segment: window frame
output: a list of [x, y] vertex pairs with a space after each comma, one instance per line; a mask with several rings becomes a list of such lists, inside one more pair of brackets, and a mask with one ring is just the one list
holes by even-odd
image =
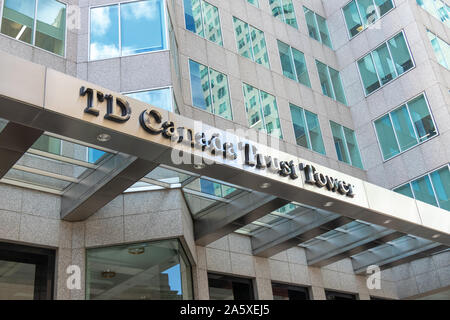
[[[346, 31], [349, 38], [349, 40], [351, 40], [376, 23], [389, 13], [395, 9], [396, 9], [396, 5], [394, 0], [391, 0], [393, 7], [385, 13], [383, 15], [379, 15], [378, 10], [376, 11], [378, 17], [375, 21], [371, 23], [366, 27], [363, 26], [363, 29], [355, 35], [353, 37], [350, 33], [350, 31], [347, 25], [345, 17], [344, 8], [352, 2], [354, 1], [356, 6], [361, 23], [363, 23], [363, 21], [361, 13], [357, 0], [351, 0], [347, 2], [341, 7], [341, 11], [345, 26], [346, 26]], [[376, 5], [375, 0], [372, 0], [373, 3], [376, 8]]]
[[[312, 147], [310, 148], [302, 146], [297, 143], [297, 138], [295, 135], [294, 124], [294, 120], [292, 117], [292, 111], [291, 114], [291, 118], [294, 132], [294, 136], [296, 140], [296, 146], [298, 146], [306, 149], [310, 151], [314, 152], [323, 156], [326, 156], [326, 151], [325, 144], [323, 140], [322, 128], [321, 128], [320, 124], [319, 115], [304, 108], [298, 106], [292, 103], [289, 103], [289, 107], [291, 108], [291, 106], [302, 110], [303, 115], [305, 123], [305, 131], [307, 139], [307, 143]], [[310, 131], [309, 126], [307, 122], [306, 116], [306, 112], [308, 112], [316, 116], [319, 124], [319, 128], [324, 149], [324, 153], [321, 153], [313, 149], [310, 135]]]
[[[294, 0], [290, 0], [293, 6], [292, 6], [297, 26], [298, 27], [295, 27], [287, 23], [284, 11], [284, 1], [286, 0], [279, 0], [281, 4], [282, 11], [281, 11], [283, 19], [282, 20], [283, 23], [295, 29], [299, 30], [299, 27], [298, 18], [294, 3]], [[279, 20], [276, 16], [274, 16], [269, 3], [270, 14], [272, 17]]]
[[434, 185], [433, 180], [431, 177], [431, 174], [440, 170], [446, 167], [447, 167], [450, 172], [450, 163], [449, 163], [439, 167], [414, 178], [404, 183], [392, 188], [391, 190], [397, 193], [407, 197], [410, 198], [410, 197], [397, 192], [394, 190], [407, 185], [408, 185], [414, 200], [418, 201], [422, 201], [417, 199], [413, 189], [412, 186], [412, 182], [413, 182], [422, 178], [426, 176], [428, 176], [434, 195], [433, 193], [437, 206], [434, 207], [437, 207], [447, 211], [447, 210], [441, 207], [440, 204], [439, 200], [437, 196], [436, 189]]
[[[213, 115], [214, 116], [219, 116], [219, 117], [229, 121], [234, 121], [234, 115], [232, 103], [230, 83], [229, 80], [229, 75], [216, 69], [212, 68], [208, 65], [199, 62], [193, 59], [189, 58], [188, 57], [187, 62], [188, 76], [190, 88], [191, 97], [191, 101], [190, 102], [192, 107], [194, 108]], [[208, 68], [208, 74], [209, 90], [211, 98], [211, 102], [212, 106], [214, 112], [210, 112], [206, 110], [200, 108], [194, 105], [193, 97], [192, 92], [191, 71], [190, 66], [190, 61], [204, 66], [204, 67]], [[213, 95], [212, 92], [210, 74], [210, 69], [211, 69], [226, 76], [228, 92], [229, 99], [230, 103], [230, 107], [231, 119], [228, 119], [220, 115], [215, 113], [215, 109], [214, 104], [212, 100]]]
[[[372, 120], [372, 124], [375, 134], [380, 152], [384, 163], [385, 163], [401, 155], [410, 150], [427, 142], [440, 135], [436, 122], [433, 115], [427, 95], [425, 91], [411, 98], [399, 105], [391, 109], [387, 112], [376, 118]], [[423, 95], [425, 101], [436, 132], [436, 135], [430, 138], [420, 142], [412, 119], [408, 103], [418, 98]], [[404, 106], [407, 108], [408, 114], [411, 121], [416, 139], [418, 143], [402, 151], [398, 139], [397, 134], [395, 130], [391, 115], [390, 114], [395, 111], [399, 109]], [[376, 128], [375, 122], [381, 119], [388, 114], [390, 121], [396, 139], [396, 143], [400, 152], [386, 160], [384, 157], [383, 152]]]
[[[318, 32], [319, 42], [323, 45], [327, 47], [332, 50], [334, 50], [333, 47], [333, 43], [329, 30], [327, 19], [322, 16], [318, 14], [314, 11], [310, 9], [303, 5], [305, 18], [305, 21], [307, 25], [307, 29], [308, 29], [308, 25], [306, 21], [306, 13], [305, 9], [310, 11], [313, 13], [314, 17], [314, 19], [315, 27]], [[324, 19], [326, 25], [329, 38], [331, 45], [331, 46], [326, 45], [323, 41], [319, 26], [317, 18], [317, 16], [319, 16]], [[317, 41], [316, 39], [312, 38], [309, 34], [309, 29], [308, 31], [308, 36], [313, 39]]]
[[[345, 87], [339, 70], [333, 68], [317, 59], [315, 59], [316, 64], [316, 68], [319, 78], [319, 83], [320, 81], [320, 76], [318, 67], [317, 62], [321, 63], [327, 67], [327, 79], [329, 82], [333, 97], [329, 97], [329, 96], [323, 93], [323, 90], [321, 86], [322, 95], [331, 99], [336, 102], [341, 104], [347, 107], [349, 107], [347, 97], [347, 95], [345, 91]], [[344, 96], [346, 103], [342, 103], [342, 102], [337, 100], [334, 85], [331, 77], [330, 68], [338, 72], [339, 76], [339, 80], [341, 84]]]
[[201, 36], [198, 34], [186, 28], [186, 16], [184, 4], [184, 2], [182, 6], [183, 11], [181, 12], [183, 13], [184, 29], [189, 32], [209, 42], [219, 46], [220, 47], [225, 48], [224, 43], [222, 25], [221, 10], [219, 10], [219, 7], [207, 1], [203, 0], [198, 0], [200, 1], [201, 8], [202, 26], [204, 31], [203, 7], [203, 1], [204, 1], [213, 6], [217, 8], [218, 12], [219, 23], [220, 31], [221, 31], [222, 45], [220, 45], [217, 43], [206, 38], [206, 36]]
[[[284, 140], [284, 136], [281, 121], [279, 110], [278, 103], [276, 95], [275, 95], [264, 90], [262, 90], [246, 82], [242, 81], [242, 90], [244, 105], [244, 110], [245, 108], [245, 90], [244, 86], [246, 85], [251, 87], [256, 90], [258, 90], [259, 112], [261, 116], [261, 123], [263, 124], [264, 130], [260, 130], [253, 127], [250, 127], [249, 122], [249, 116], [247, 110], [245, 110], [247, 120], [247, 124], [246, 124], [250, 129], [254, 129], [259, 132], [259, 131], [271, 137], [278, 138], [276, 139]], [[263, 107], [261, 92], [263, 92], [270, 95], [274, 97], [277, 108], [278, 118], [280, 122], [280, 127], [281, 137], [272, 135], [268, 132], [265, 118], [264, 109], [264, 105]]]
[[[233, 31], [235, 38], [236, 51], [238, 55], [244, 58], [251, 60], [251, 61], [268, 69], [269, 70], [271, 70], [270, 57], [267, 43], [265, 35], [266, 35], [265, 32], [257, 28], [245, 21], [233, 15], [232, 14], [233, 26]], [[237, 39], [236, 29], [234, 25], [234, 19], [236, 19], [242, 22], [248, 26], [248, 34], [250, 42], [252, 58], [248, 58], [244, 56], [239, 53], [239, 48], [238, 44]], [[253, 41], [251, 36], [251, 32], [250, 27], [259, 31], [263, 33], [264, 35], [264, 42], [265, 40], [266, 47], [265, 47], [268, 59], [268, 65], [267, 67], [264, 65], [257, 62], [256, 61], [254, 52]]]
[[[35, 17], [33, 21], [33, 27], [32, 40], [33, 40], [31, 44], [21, 40], [15, 38], [0, 32], [1, 35], [6, 37], [9, 39], [17, 41], [24, 44], [38, 49], [55, 56], [66, 59], [67, 55], [67, 32], [68, 28], [67, 26], [68, 10], [69, 4], [61, 0], [53, 0], [66, 6], [65, 13], [65, 21], [64, 44], [64, 54], [60, 55], [55, 53], [39, 47], [35, 45], [35, 39], [37, 20], [37, 12], [38, 4], [39, 0], [36, 0], [34, 13]], [[5, 0], [4, 0], [0, 8], [0, 28], [1, 30], [1, 25], [3, 21], [3, 13], [5, 5]]]
[[440, 37], [436, 33], [432, 31], [428, 28], [426, 28], [427, 34], [429, 41], [429, 42], [434, 53], [436, 58], [436, 62], [443, 67], [448, 70], [450, 70], [450, 58], [448, 62], [443, 52], [443, 50], [439, 42], [438, 43], [440, 51], [441, 55], [442, 54], [444, 62], [446, 63], [446, 66], [441, 63], [440, 63], [438, 58], [437, 53], [434, 49], [432, 42], [428, 35], [431, 34], [435, 37], [434, 38], [433, 40], [437, 40], [439, 39], [440, 40], [448, 45], [450, 49], [450, 44], [448, 43]]
[[[130, 94], [148, 92], [157, 90], [168, 89], [169, 89], [172, 97], [172, 107], [173, 111], [168, 111], [176, 114], [180, 114], [175, 111], [176, 109], [176, 101], [175, 97], [174, 86], [172, 85], [168, 85], [170, 86], [164, 86], [154, 87], [146, 89], [143, 89], [128, 91], [121, 92], [121, 94], [127, 97], [138, 100], [138, 99], [127, 96]], [[162, 109], [166, 111], [168, 110]], [[144, 103], [146, 102], [141, 102]]]
[[[87, 58], [87, 62], [96, 61], [100, 61], [112, 59], [142, 55], [153, 53], [169, 51], [171, 50], [169, 36], [168, 25], [170, 22], [168, 19], [168, 15], [167, 0], [159, 0], [163, 2], [164, 14], [163, 18], [165, 22], [164, 30], [165, 36], [165, 49], [136, 53], [131, 54], [127, 55], [122, 55], [122, 51], [121, 20], [121, 10], [120, 8], [122, 4], [126, 4], [130, 3], [146, 1], [154, 1], [152, 0], [128, 0], [115, 3], [96, 5], [88, 6], [88, 43]], [[103, 58], [97, 59], [91, 59], [90, 53], [91, 53], [91, 9], [113, 6], [117, 4], [118, 10], [118, 35], [119, 55], [114, 57]]]
[[[365, 97], [366, 98], [392, 83], [398, 79], [412, 70], [416, 69], [416, 63], [409, 44], [408, 40], [404, 31], [404, 28], [400, 32], [396, 32], [393, 36], [391, 36], [386, 40], [379, 44], [374, 48], [360, 57], [355, 60], [356, 66], [358, 70], [358, 73]], [[394, 61], [389, 45], [389, 41], [393, 39], [400, 34], [401, 32], [406, 44], [411, 61], [413, 65], [411, 68], [399, 75], [396, 67], [394, 66], [395, 73], [396, 77], [384, 84], [382, 84], [379, 73], [376, 66], [372, 53], [384, 45], [386, 45], [393, 63]], [[363, 59], [369, 55], [370, 55], [380, 87], [373, 91], [367, 94], [366, 89], [361, 73], [358, 62]]]
[[[361, 153], [358, 140], [357, 139], [355, 131], [339, 123], [332, 120], [329, 120], [330, 124], [331, 135], [333, 139], [333, 144], [335, 144], [334, 139], [334, 135], [331, 128], [331, 124], [332, 122], [336, 124], [340, 127], [340, 131], [342, 135], [343, 139], [345, 143], [345, 151], [346, 155], [348, 158], [350, 163], [340, 160], [337, 156], [337, 160], [342, 163], [344, 163], [353, 167], [361, 170], [365, 170], [365, 166]], [[353, 162], [350, 154], [350, 150], [349, 150], [347, 138], [345, 134], [344, 128], [351, 130], [355, 138], [356, 146], [358, 150], [359, 156], [361, 163], [362, 167], [361, 168], [353, 164]], [[337, 150], [335, 145], [336, 156], [337, 154]]]
[[[309, 73], [307, 60], [304, 52], [292, 47], [292, 46], [282, 41], [277, 39], [277, 49], [282, 73], [283, 77], [284, 77], [295, 82], [304, 86], [310, 89], [312, 89], [312, 85], [311, 80]], [[295, 80], [288, 77], [288, 76], [284, 75], [283, 65], [281, 60], [280, 49], [278, 43], [281, 43], [289, 47], [289, 53], [290, 61], [292, 65], [294, 73]], [[293, 51], [292, 49], [296, 50], [302, 54], [304, 59], [306, 71], [308, 78], [309, 86], [303, 83], [298, 80], [299, 79], [294, 57]]]

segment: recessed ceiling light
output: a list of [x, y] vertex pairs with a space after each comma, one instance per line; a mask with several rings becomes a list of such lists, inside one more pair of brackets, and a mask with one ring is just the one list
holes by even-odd
[[145, 252], [145, 248], [143, 247], [133, 247], [135, 248], [130, 248], [128, 249], [128, 253], [133, 255], [137, 255], [141, 254]]
[[324, 205], [324, 207], [330, 207], [335, 203], [333, 202], [329, 201], [331, 202], [326, 202]]
[[106, 142], [110, 140], [111, 140], [111, 136], [109, 134], [103, 133], [101, 135], [100, 133], [97, 137], [97, 140], [101, 142]]
[[436, 239], [440, 237], [440, 234], [436, 234], [431, 237], [434, 239]]
[[108, 269], [104, 271], [101, 274], [102, 277], [108, 279], [110, 279], [116, 276], [116, 273], [115, 272]]
[[265, 189], [269, 188], [271, 185], [270, 183], [266, 182], [262, 184], [261, 183], [260, 188]]
[[392, 222], [393, 221], [389, 219], [385, 221], [384, 220], [384, 224], [388, 224]]
[[204, 169], [205, 168], [205, 164], [201, 163], [202, 164], [194, 164], [194, 168], [198, 170]]

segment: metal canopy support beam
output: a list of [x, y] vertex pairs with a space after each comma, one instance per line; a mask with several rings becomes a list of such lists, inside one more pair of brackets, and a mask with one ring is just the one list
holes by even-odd
[[252, 238], [253, 255], [265, 257], [269, 257], [302, 243], [336, 228], [346, 224], [352, 221], [352, 219], [327, 212], [319, 210], [300, 207], [295, 210], [307, 210], [303, 214], [274, 226], [271, 228], [255, 234]]
[[382, 269], [386, 269], [418, 259], [429, 256], [430, 254], [447, 249], [446, 246], [432, 241], [419, 238], [411, 238], [397, 245], [386, 245], [381, 248], [374, 248], [376, 249], [366, 251], [353, 257], [352, 260], [353, 267], [355, 274], [365, 273], [370, 265], [375, 265]]
[[199, 245], [205, 246], [250, 223], [289, 203], [289, 201], [273, 196], [258, 192], [251, 192], [249, 193], [243, 193], [243, 195], [230, 203], [223, 204], [213, 209], [194, 222], [195, 241]]
[[309, 266], [321, 267], [352, 256], [385, 243], [404, 236], [403, 233], [398, 232], [375, 225], [366, 225], [354, 231], [350, 231], [320, 242], [306, 248], [306, 255]]
[[61, 219], [69, 221], [80, 221], [85, 219], [92, 215], [97, 211], [158, 166], [158, 164], [132, 156], [119, 153], [107, 159], [96, 169], [87, 173], [79, 183], [70, 185], [64, 192], [62, 196], [61, 209]]
[[0, 133], [0, 179], [4, 176], [23, 155], [35, 142], [43, 133], [43, 131], [12, 122], [8, 122], [4, 129]]

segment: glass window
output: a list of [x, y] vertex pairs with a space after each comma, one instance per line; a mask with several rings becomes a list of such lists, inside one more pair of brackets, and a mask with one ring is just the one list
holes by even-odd
[[412, 57], [411, 57], [406, 41], [402, 32], [395, 37], [388, 41], [389, 46], [392, 56], [398, 75], [402, 74], [413, 67]]
[[259, 7], [259, 3], [258, 0], [248, 0], [246, 1], [253, 5], [257, 7]]
[[0, 300], [49, 300], [53, 299], [53, 295], [55, 256], [55, 251], [48, 249], [30, 247], [11, 243], [0, 243]]
[[380, 84], [371, 55], [369, 54], [363, 58], [358, 61], [358, 65], [361, 76], [365, 90], [366, 94], [367, 95], [380, 88]]
[[268, 68], [270, 68], [269, 64], [269, 60], [264, 33], [260, 30], [257, 29], [250, 26], [250, 29], [252, 45], [254, 61]]
[[340, 75], [338, 71], [330, 67], [328, 67], [330, 76], [334, 91], [335, 95], [335, 99], [345, 105], [347, 104], [347, 103]]
[[330, 120], [330, 124], [332, 131], [333, 137], [338, 159], [343, 162], [347, 163], [353, 166], [363, 169], [363, 167], [358, 145], [356, 139], [356, 137], [353, 130], [340, 125]]
[[218, 8], [203, 0], [184, 0], [185, 21], [186, 29], [223, 47], [223, 43], [221, 30], [219, 13]]
[[[146, 0], [101, 7], [91, 8], [90, 29], [90, 60], [110, 58], [166, 49], [166, 25], [164, 15], [164, 4], [163, 0]], [[153, 32], [146, 32], [151, 29]]]
[[125, 95], [143, 102], [157, 107], [171, 112], [175, 112], [174, 111], [173, 97], [171, 88], [163, 88], [159, 89], [147, 91], [143, 91], [125, 94]]
[[310, 37], [322, 43], [331, 48], [332, 46], [328, 28], [326, 21], [326, 19], [307, 8], [303, 7], [308, 30]]
[[284, 284], [276, 283], [272, 283], [272, 288], [273, 296], [274, 300], [310, 300], [309, 295], [308, 288], [304, 287], [294, 286]]
[[316, 59], [316, 64], [322, 89], [323, 94], [329, 97], [346, 105], [347, 103], [345, 94], [339, 72], [336, 70], [324, 64], [317, 60]]
[[350, 36], [352, 37], [356, 35], [361, 31], [364, 29], [362, 25], [361, 17], [360, 17], [356, 3], [356, 1], [352, 1], [343, 8], [344, 16]]
[[425, 176], [414, 181], [411, 184], [415, 198], [418, 200], [425, 202], [432, 205], [437, 206], [436, 198], [435, 197], [431, 183], [431, 181], [428, 175]]
[[346, 293], [337, 292], [326, 290], [325, 291], [326, 299], [329, 300], [356, 300], [356, 294], [352, 294]]
[[269, 62], [264, 33], [258, 29], [251, 26], [239, 19], [235, 17], [233, 17], [237, 46], [238, 52], [240, 55], [250, 59], [268, 68], [269, 68]]
[[346, 22], [348, 31], [351, 38], [379, 19], [392, 9], [394, 5], [392, 0], [354, 0], [349, 3], [343, 8], [344, 17]]
[[50, 52], [63, 56], [64, 55], [65, 39], [66, 25], [65, 27], [66, 19], [66, 5], [62, 3], [52, 0], [39, 0], [37, 10], [36, 33], [35, 45]]
[[287, 24], [293, 27], [298, 29], [298, 26], [293, 5], [292, 0], [269, 0], [269, 2], [272, 13], [273, 16], [276, 17]]
[[210, 300], [254, 300], [254, 297], [252, 280], [244, 278], [230, 277], [222, 275], [208, 273], [208, 280], [209, 292]]
[[86, 299], [99, 300], [178, 300], [193, 299], [192, 290], [191, 267], [182, 247], [178, 240], [167, 240], [163, 241], [122, 245], [118, 246], [89, 249], [86, 252]]
[[[5, 0], [4, 4], [1, 28], [2, 33], [14, 38], [20, 40], [61, 56], [64, 56], [65, 48], [66, 18], [66, 4], [55, 0], [29, 0], [25, 1], [15, 0]], [[36, 23], [36, 30], [33, 29]]]
[[193, 105], [196, 107], [231, 120], [232, 118], [231, 104], [228, 86], [228, 79], [226, 75], [189, 59], [191, 85], [191, 89]]
[[439, 203], [439, 206], [442, 208], [450, 211], [450, 170], [448, 166], [441, 169], [431, 173], [431, 177], [435, 193]]
[[388, 83], [414, 66], [410, 53], [407, 46], [406, 41], [402, 32], [400, 33], [365, 56], [358, 61], [359, 70], [364, 87], [366, 95], [368, 95]]
[[345, 127], [343, 127], [343, 129], [347, 146], [351, 162], [352, 165], [357, 167], [359, 168], [363, 168], [363, 166], [356, 138], [354, 131], [349, 129]]
[[450, 26], [450, 7], [442, 0], [416, 0], [417, 4], [433, 16], [438, 19], [445, 24], [445, 25]]
[[318, 26], [317, 26], [314, 12], [305, 7], [304, 8], [305, 17], [308, 29], [309, 36], [314, 39], [318, 41], [320, 41], [319, 31], [318, 30]]
[[282, 133], [276, 100], [275, 96], [255, 88], [245, 83], [243, 84], [244, 100], [249, 126], [251, 128], [267, 132], [268, 134], [282, 139]]
[[381, 82], [381, 85], [383, 85], [394, 79], [396, 77], [393, 62], [392, 60], [386, 44], [382, 45], [372, 52], [372, 54]]
[[328, 72], [328, 66], [316, 60], [316, 65], [318, 70], [319, 78], [320, 81], [323, 94], [333, 99], [335, 99], [334, 93], [332, 88], [330, 76]]
[[204, 38], [203, 24], [202, 15], [201, 0], [184, 0], [185, 23], [186, 29]]
[[450, 211], [450, 168], [448, 164], [446, 166], [402, 186], [395, 188], [394, 191], [410, 197], [444, 209]]
[[289, 78], [305, 85], [311, 87], [310, 81], [307, 69], [305, 58], [303, 53], [299, 51], [280, 41], [278, 41], [278, 45], [283, 74]]
[[391, 117], [394, 128], [401, 151], [404, 151], [408, 149], [417, 144], [417, 140], [408, 112], [406, 105], [391, 112]]
[[427, 29], [427, 33], [436, 56], [438, 63], [439, 63], [443, 66], [448, 69], [450, 69], [450, 46], [449, 44], [438, 37], [433, 33], [428, 30]]
[[305, 110], [292, 104], [290, 104], [291, 113], [297, 144], [301, 146], [310, 149], [325, 155], [325, 149], [322, 137], [319, 121], [317, 115], [311, 112]]
[[327, 24], [326, 19], [321, 16], [317, 14], [315, 14], [317, 20], [321, 42], [327, 46], [331, 48], [332, 48], [332, 45], [328, 27]]
[[90, 22], [90, 59], [92, 60], [116, 57], [120, 55], [119, 40], [119, 5], [112, 5], [112, 6], [92, 8], [90, 14], [91, 15]]
[[376, 131], [383, 155], [385, 161], [399, 153], [409, 149], [418, 144], [429, 139], [437, 134], [437, 130], [435, 126], [434, 121], [430, 113], [428, 105], [424, 95], [423, 94], [418, 97], [408, 102], [404, 105], [396, 109], [385, 116], [375, 121], [375, 125]]
[[121, 39], [122, 51], [122, 55], [129, 55], [152, 51], [161, 50], [165, 48], [165, 33], [164, 10], [164, 4], [162, 0], [151, 0], [149, 1], [143, 1], [124, 3], [120, 5]]
[[412, 198], [414, 198], [410, 184], [409, 183], [405, 185], [392, 190], [396, 192]]
[[396, 138], [391, 120], [389, 114], [374, 122], [378, 138], [379, 143], [382, 150], [384, 160], [391, 158], [401, 152], [400, 151]]

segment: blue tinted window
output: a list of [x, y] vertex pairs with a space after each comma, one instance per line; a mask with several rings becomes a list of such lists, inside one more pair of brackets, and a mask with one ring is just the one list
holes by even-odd
[[[146, 0], [93, 8], [91, 9], [90, 40], [90, 60], [110, 58], [166, 49], [166, 25], [164, 15], [164, 0]], [[119, 38], [119, 28], [121, 33]]]

